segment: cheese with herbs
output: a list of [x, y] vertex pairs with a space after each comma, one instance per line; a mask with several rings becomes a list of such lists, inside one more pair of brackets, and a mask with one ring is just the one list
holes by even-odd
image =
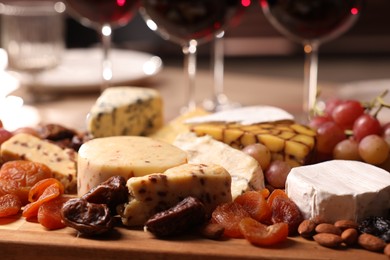
[[45, 140], [43, 140], [32, 135], [24, 133], [19, 133], [9, 139], [0, 146], [1, 160], [4, 162], [14, 160], [26, 160], [45, 164], [53, 173], [54, 177], [62, 183], [67, 193], [75, 193], [77, 188], [76, 164], [77, 154], [74, 150], [66, 148], [64, 149], [57, 145]]
[[334, 221], [342, 219], [347, 219], [359, 221], [368, 216], [386, 216], [390, 208], [390, 173], [378, 167], [365, 163], [357, 161], [333, 160], [317, 164], [292, 168], [287, 178], [286, 185], [286, 193], [297, 205], [306, 219], [315, 219], [320, 221], [333, 223]]
[[172, 207], [185, 198], [189, 196], [196, 197], [204, 203], [207, 213], [210, 214], [219, 204], [232, 201], [230, 188], [231, 182], [231, 178], [228, 172], [222, 167], [218, 165], [194, 164], [185, 164], [169, 169], [163, 173], [158, 173], [140, 177], [133, 177], [127, 181], [127, 186], [129, 190], [129, 202], [123, 205], [119, 213], [121, 216], [123, 224], [129, 226], [142, 226], [152, 216], [156, 213]]
[[169, 168], [183, 164], [187, 162], [186, 153], [173, 145], [146, 137], [134, 136], [112, 136], [114, 137], [97, 138], [84, 143], [80, 148], [78, 154], [78, 194], [81, 196], [91, 189], [112, 176], [119, 175], [127, 179], [136, 176], [141, 176], [158, 172], [162, 172]]
[[249, 190], [262, 190], [265, 186], [263, 172], [258, 162], [252, 157], [237, 149], [233, 148], [226, 144], [214, 139], [209, 135], [198, 137], [193, 133], [186, 133], [178, 136], [173, 143], [174, 145], [187, 152], [189, 164], [190, 163], [218, 164], [225, 168], [231, 176], [232, 180], [231, 189], [233, 198], [234, 198]]
[[95, 137], [102, 137], [124, 135], [138, 135], [145, 136], [150, 134], [161, 128], [164, 122], [163, 117], [163, 110], [162, 99], [158, 91], [148, 88], [126, 87], [112, 87], [105, 90], [97, 100], [87, 117], [87, 130]]

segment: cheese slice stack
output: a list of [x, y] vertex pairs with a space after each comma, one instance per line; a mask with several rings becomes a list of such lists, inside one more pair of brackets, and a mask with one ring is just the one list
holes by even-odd
[[222, 166], [228, 171], [232, 178], [232, 182], [231, 189], [233, 198], [235, 198], [244, 192], [250, 190], [262, 190], [265, 186], [263, 172], [259, 164], [255, 159], [241, 151], [233, 148], [226, 144], [218, 141], [207, 135], [206, 136], [198, 137], [193, 133], [186, 133], [178, 136], [173, 144], [188, 153], [188, 162], [190, 163], [217, 164]]
[[129, 202], [124, 205], [118, 212], [121, 216], [123, 224], [130, 226], [142, 226], [152, 216], [156, 213], [172, 207], [185, 198], [189, 196], [195, 197], [202, 201], [205, 206], [207, 214], [210, 214], [219, 204], [232, 201], [231, 192], [230, 193], [231, 178], [229, 174], [225, 169], [218, 165], [192, 164], [185, 164], [169, 169], [163, 173], [158, 173], [140, 177], [136, 177], [130, 178], [127, 182], [127, 186], [129, 190]]
[[292, 169], [288, 176], [286, 183], [286, 193], [297, 205], [306, 219], [315, 219], [319, 221], [332, 223], [337, 220], [343, 219], [347, 219], [359, 221], [368, 216], [386, 216], [390, 208], [390, 173], [382, 169], [372, 165], [361, 162], [355, 161], [333, 160], [313, 165], [297, 167]]
[[85, 143], [80, 147], [78, 155], [78, 195], [82, 196], [92, 188], [111, 177], [117, 175], [122, 176], [127, 179], [136, 176], [142, 176], [153, 173], [162, 172], [169, 168], [183, 164], [187, 162], [186, 153], [173, 145], [169, 144], [146, 137], [132, 136], [113, 136], [115, 137], [96, 138]]

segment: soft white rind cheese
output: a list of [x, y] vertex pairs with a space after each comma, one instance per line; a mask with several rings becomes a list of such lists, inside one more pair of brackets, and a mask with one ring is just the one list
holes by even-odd
[[162, 99], [160, 95], [156, 90], [147, 88], [127, 87], [113, 87], [105, 90], [97, 100], [87, 117], [87, 130], [95, 137], [102, 137], [124, 135], [140, 135], [145, 136], [150, 134], [161, 128], [164, 122], [163, 115]]
[[231, 178], [228, 172], [220, 166], [216, 165], [194, 164], [185, 164], [169, 169], [163, 173], [150, 174], [146, 176], [130, 178], [127, 182], [127, 186], [129, 190], [129, 202], [125, 204], [119, 213], [121, 215], [123, 224], [130, 226], [142, 226], [154, 214], [172, 207], [185, 198], [189, 196], [195, 197], [202, 201], [205, 206], [207, 214], [210, 214], [219, 204], [232, 201], [230, 190]]
[[191, 118], [185, 121], [189, 124], [195, 124], [212, 122], [233, 123], [239, 123], [243, 125], [248, 125], [260, 123], [282, 121], [286, 120], [293, 121], [294, 119], [293, 115], [282, 109], [276, 107], [270, 106], [251, 106], [247, 107], [244, 107], [228, 110], [218, 112], [208, 115]]
[[81, 196], [91, 189], [112, 176], [119, 175], [127, 179], [136, 176], [142, 176], [153, 173], [162, 172], [172, 167], [187, 163], [186, 153], [173, 145], [146, 137], [132, 136], [116, 136], [114, 137], [97, 138], [84, 143], [80, 148], [78, 154], [78, 163], [77, 167], [78, 171], [78, 194]]
[[265, 186], [263, 173], [261, 167], [255, 159], [241, 151], [233, 148], [228, 145], [218, 141], [207, 135], [206, 136], [198, 137], [193, 133], [186, 133], [178, 136], [173, 144], [188, 153], [188, 162], [191, 163], [217, 164], [222, 166], [228, 171], [232, 178], [232, 184], [231, 189], [233, 198], [235, 198], [244, 192], [250, 190], [262, 190]]
[[297, 167], [292, 169], [288, 176], [286, 183], [286, 193], [297, 205], [306, 219], [316, 219], [327, 222], [332, 222], [342, 219], [360, 220], [369, 216], [385, 216], [390, 208], [390, 173], [382, 169], [366, 163], [355, 161], [334, 160], [313, 165]]

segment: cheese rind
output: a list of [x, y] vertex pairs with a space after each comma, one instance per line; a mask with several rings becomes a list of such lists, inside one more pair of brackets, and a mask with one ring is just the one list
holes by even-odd
[[162, 172], [169, 168], [183, 164], [187, 162], [186, 153], [173, 145], [146, 137], [134, 136], [115, 136], [113, 137], [97, 138], [84, 143], [80, 148], [78, 154], [78, 194], [81, 196], [97, 185], [111, 177], [117, 175], [122, 176], [127, 179], [136, 176], [142, 176], [153, 173]]
[[42, 163], [46, 165], [53, 173], [54, 177], [62, 183], [67, 193], [75, 193], [77, 188], [76, 164], [77, 154], [74, 150], [66, 148], [64, 149], [57, 145], [41, 139], [29, 134], [21, 133], [15, 135], [2, 144], [0, 151], [2, 161], [20, 160], [19, 159]]
[[150, 134], [161, 128], [164, 122], [163, 115], [162, 99], [158, 91], [147, 88], [125, 87], [113, 87], [105, 90], [97, 100], [87, 117], [87, 130], [95, 137], [101, 137], [125, 135], [140, 135], [145, 136]]
[[232, 193], [232, 197], [234, 198], [249, 190], [260, 190], [264, 188], [264, 176], [261, 168], [258, 162], [252, 157], [237, 149], [233, 148], [226, 144], [218, 141], [207, 135], [206, 136], [198, 137], [193, 133], [186, 133], [178, 136], [173, 143], [174, 145], [187, 152], [189, 164], [190, 163], [200, 164], [198, 163], [211, 164], [209, 163], [221, 165], [228, 171], [232, 178], [232, 183], [231, 187]]
[[167, 209], [175, 205], [186, 197], [191, 196], [196, 197], [204, 203], [207, 213], [210, 214], [219, 204], [232, 201], [230, 188], [231, 182], [231, 178], [228, 172], [222, 167], [217, 165], [193, 164], [185, 164], [169, 169], [163, 173], [158, 173], [140, 177], [133, 177], [127, 181], [127, 186], [129, 190], [129, 202], [123, 206], [123, 210], [119, 212], [122, 218], [123, 225], [132, 226], [142, 226], [150, 217], [156, 213]]
[[344, 219], [349, 219], [359, 221], [368, 216], [383, 216], [387, 215], [390, 208], [390, 173], [375, 166], [361, 162], [355, 161], [334, 160], [313, 165], [304, 166], [293, 168], [287, 177], [286, 186], [286, 193], [297, 205], [306, 219], [313, 219], [331, 223], [337, 220]]

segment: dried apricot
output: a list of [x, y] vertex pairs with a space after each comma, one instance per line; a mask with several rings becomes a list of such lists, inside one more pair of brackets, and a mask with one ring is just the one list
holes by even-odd
[[287, 197], [280, 196], [276, 196], [273, 200], [271, 208], [272, 208], [272, 223], [278, 223], [283, 222], [288, 224], [289, 230], [289, 235], [293, 235], [297, 233], [298, 225], [303, 221], [303, 217], [298, 207], [292, 200]]
[[239, 226], [241, 232], [248, 241], [253, 244], [259, 246], [271, 246], [282, 242], [286, 240], [288, 236], [288, 224], [282, 222], [267, 226], [251, 218], [245, 218], [240, 221]]
[[65, 223], [62, 221], [61, 210], [65, 202], [72, 198], [73, 197], [64, 196], [60, 196], [58, 197], [43, 203], [42, 204], [39, 208], [37, 218], [39, 223], [48, 229], [52, 230], [54, 229], [58, 229], [66, 227]]
[[249, 213], [238, 203], [230, 202], [232, 203], [225, 203], [220, 205], [213, 211], [212, 216], [212, 221], [219, 224], [225, 228], [224, 235], [231, 238], [242, 238], [243, 236], [240, 231], [239, 224], [242, 219], [246, 217], [250, 217]]
[[288, 198], [288, 197], [284, 190], [280, 189], [276, 189], [274, 190], [273, 190], [271, 194], [268, 196], [267, 200], [268, 204], [272, 207], [273, 202], [276, 197], [281, 196], [287, 198]]
[[58, 184], [58, 186], [60, 189], [60, 193], [63, 194], [64, 192], [64, 187], [62, 183], [58, 180], [54, 178], [49, 178], [38, 181], [34, 186], [31, 187], [31, 188], [28, 195], [28, 201], [30, 202], [34, 202], [38, 200], [39, 198], [44, 192], [46, 188], [53, 184]]
[[[31, 187], [40, 180], [53, 177], [53, 173], [51, 171], [46, 165], [39, 163], [22, 160], [17, 160], [15, 161], [11, 161], [4, 163], [0, 169], [0, 178], [1, 180], [17, 182], [17, 187], [11, 192], [19, 197], [24, 206], [28, 202], [28, 193]], [[4, 183], [0, 184], [4, 186]]]
[[271, 219], [272, 215], [271, 207], [268, 204], [264, 196], [261, 192], [257, 191], [247, 191], [235, 199], [234, 202], [239, 204], [249, 213], [251, 217], [260, 222], [265, 223], [263, 224], [271, 223]]
[[24, 208], [22, 214], [22, 216], [28, 219], [32, 218], [37, 216], [39, 208], [43, 203], [51, 200], [61, 195], [61, 189], [57, 183], [55, 183], [47, 187], [37, 201], [27, 204]]
[[0, 217], [5, 217], [15, 215], [19, 212], [22, 206], [22, 204], [18, 196], [17, 196], [13, 194], [6, 194], [0, 197]]

